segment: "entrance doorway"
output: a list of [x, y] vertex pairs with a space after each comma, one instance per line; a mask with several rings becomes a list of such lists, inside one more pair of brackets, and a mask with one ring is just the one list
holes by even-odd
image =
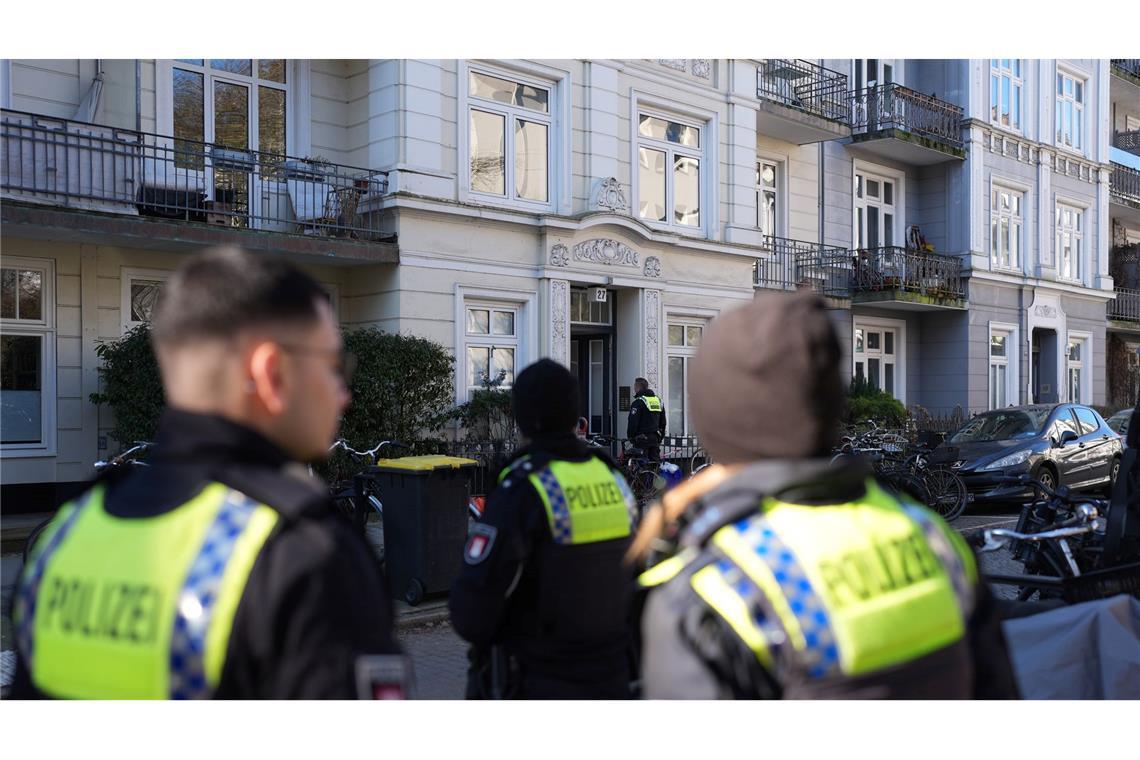
[[591, 433], [615, 436], [614, 416], [615, 385], [616, 381], [614, 355], [615, 334], [614, 305], [615, 293], [608, 290], [606, 302], [592, 300], [593, 291], [582, 288], [571, 288], [570, 301], [571, 338], [570, 343], [570, 369], [579, 381], [579, 415], [587, 419]]
[[1057, 366], [1058, 354], [1057, 331], [1050, 329], [1035, 328], [1032, 333], [1031, 354], [1031, 385], [1033, 396], [1033, 403], [1054, 403], [1059, 401], [1058, 375]]

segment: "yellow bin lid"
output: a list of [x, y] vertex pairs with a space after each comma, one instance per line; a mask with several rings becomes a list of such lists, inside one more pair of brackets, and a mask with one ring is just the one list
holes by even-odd
[[455, 469], [466, 466], [478, 465], [476, 460], [458, 457], [435, 455], [426, 455], [424, 456], [412, 456], [388, 459], [381, 459], [377, 461], [375, 467], [385, 471], [428, 471], [451, 468]]

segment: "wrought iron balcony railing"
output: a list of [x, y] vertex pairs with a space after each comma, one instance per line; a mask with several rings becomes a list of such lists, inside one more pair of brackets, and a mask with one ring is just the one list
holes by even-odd
[[1110, 180], [1110, 192], [1113, 197], [1126, 203], [1140, 205], [1140, 171], [1113, 162]]
[[851, 126], [854, 133], [872, 134], [881, 130], [896, 129], [939, 141], [955, 148], [962, 148], [961, 125], [964, 113], [962, 108], [929, 95], [924, 94], [895, 83], [890, 83], [855, 91], [851, 97]]
[[851, 289], [853, 293], [862, 293], [888, 291], [898, 291], [923, 295], [939, 299], [961, 299], [965, 297], [962, 274], [962, 263], [959, 257], [897, 247], [874, 248], [851, 251]]
[[1116, 299], [1108, 303], [1108, 319], [1140, 323], [1140, 290], [1121, 288], [1115, 288]]
[[377, 203], [387, 191], [387, 175], [316, 159], [307, 159], [4, 110], [0, 127], [0, 191], [6, 201], [19, 200], [77, 209], [155, 217], [254, 230], [375, 240], [391, 235], [381, 230]]
[[1112, 67], [1116, 68], [1135, 77], [1140, 78], [1140, 59], [1111, 59], [1111, 63]]
[[846, 123], [848, 119], [847, 92], [847, 76], [806, 60], [794, 59], [768, 59], [761, 62], [757, 71], [758, 98], [774, 101], [822, 118]]
[[784, 290], [808, 289], [831, 297], [848, 297], [849, 272], [843, 265], [848, 253], [844, 248], [765, 235], [764, 244], [770, 255], [754, 262], [754, 286], [762, 288]]
[[1125, 132], [1114, 132], [1113, 145], [1119, 149], [1136, 155], [1140, 155], [1140, 130], [1136, 130]]

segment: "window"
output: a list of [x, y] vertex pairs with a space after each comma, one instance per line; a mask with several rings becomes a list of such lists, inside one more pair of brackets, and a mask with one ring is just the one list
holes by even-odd
[[895, 235], [897, 214], [896, 209], [901, 202], [898, 197], [898, 185], [895, 179], [857, 170], [854, 175], [855, 235], [855, 247], [861, 249], [873, 249], [895, 245]]
[[704, 321], [672, 321], [668, 322], [668, 338], [667, 355], [668, 367], [667, 390], [667, 418], [671, 435], [680, 436], [690, 436], [695, 435], [688, 410], [689, 374], [690, 366], [703, 337]]
[[1081, 428], [1081, 435], [1087, 435], [1094, 432], [1099, 429], [1100, 425], [1093, 411], [1086, 407], [1075, 407], [1074, 410]]
[[757, 205], [757, 225], [763, 235], [770, 236], [778, 236], [778, 216], [782, 211], [781, 205], [778, 200], [778, 164], [772, 161], [762, 160], [757, 165], [756, 191]]
[[548, 203], [550, 198], [551, 110], [551, 89], [472, 69], [468, 77], [470, 143], [469, 147], [470, 185], [472, 191], [527, 202]]
[[902, 401], [901, 383], [897, 371], [899, 343], [899, 330], [876, 325], [857, 322], [854, 329], [854, 376], [857, 381], [865, 381], [875, 388], [886, 392]]
[[1071, 280], [1080, 280], [1083, 275], [1083, 266], [1084, 250], [1083, 241], [1084, 235], [1083, 210], [1058, 202], [1055, 213], [1056, 252], [1059, 277]]
[[40, 455], [54, 446], [55, 371], [54, 362], [54, 334], [53, 270], [50, 262], [26, 260], [5, 256], [4, 265], [0, 270], [0, 417], [0, 442], [6, 450], [28, 449]]
[[1011, 377], [1009, 363], [1010, 346], [1012, 342], [1010, 333], [1006, 331], [992, 331], [990, 338], [990, 369], [989, 373], [990, 397], [990, 409], [998, 409], [1009, 405]]
[[570, 322], [575, 324], [612, 325], [612, 305], [613, 299], [611, 294], [604, 303], [592, 300], [590, 296], [591, 292], [581, 288], [572, 288], [570, 294]]
[[1087, 339], [1070, 336], [1067, 349], [1067, 378], [1068, 400], [1075, 403], [1085, 403], [1086, 390], [1088, 386], [1086, 372]]
[[1021, 110], [1023, 81], [1021, 71], [1021, 61], [1017, 59], [991, 59], [990, 89], [991, 123], [1016, 130], [1021, 130]]
[[485, 382], [497, 380], [501, 374], [503, 378], [500, 388], [511, 388], [516, 371], [519, 342], [519, 307], [498, 304], [475, 304], [468, 302], [465, 308], [466, 321], [465, 332], [465, 382], [469, 399], [472, 391], [482, 388]]
[[170, 273], [164, 270], [134, 269], [123, 268], [122, 273], [122, 315], [124, 332], [140, 324], [150, 322], [161, 291]]
[[1059, 71], [1056, 76], [1056, 145], [1079, 151], [1083, 150], [1083, 111], [1085, 88], [1085, 81]]
[[1053, 428], [1051, 437], [1058, 442], [1065, 431], [1071, 431], [1079, 437], [1081, 435], [1079, 427], [1072, 413], [1071, 408], [1062, 408], [1058, 415]]
[[640, 217], [648, 221], [693, 228], [701, 227], [700, 205], [701, 191], [701, 131], [700, 127], [642, 113], [638, 117], [638, 212]]
[[1022, 233], [1024, 193], [994, 184], [991, 195], [991, 259], [993, 266], [1008, 269], [1017, 269], [1021, 268], [1020, 255], [1020, 243]]

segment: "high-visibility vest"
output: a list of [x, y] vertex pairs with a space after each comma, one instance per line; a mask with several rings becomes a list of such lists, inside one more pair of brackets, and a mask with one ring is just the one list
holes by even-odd
[[592, 458], [584, 462], [553, 460], [544, 467], [530, 471], [528, 478], [544, 504], [555, 544], [566, 545], [590, 543], [628, 537], [637, 521], [636, 500], [625, 479], [601, 460]]
[[797, 665], [810, 677], [857, 676], [913, 660], [961, 640], [973, 607], [977, 571], [974, 558], [961, 536], [926, 508], [899, 502], [868, 480], [865, 496], [856, 502], [829, 506], [797, 505], [765, 497], [756, 513], [715, 531], [703, 552], [690, 550], [648, 570], [639, 580], [643, 586], [658, 585], [679, 576], [686, 568], [692, 590], [729, 625], [767, 669], [777, 660]]
[[644, 402], [648, 411], [653, 412], [661, 412], [663, 409], [663, 405], [660, 397], [647, 395], [638, 397]]
[[180, 507], [155, 517], [123, 519], [105, 512], [103, 485], [98, 485], [78, 500], [64, 506], [32, 551], [17, 593], [14, 616], [18, 644], [34, 685], [42, 692], [56, 698], [157, 699], [209, 698], [220, 681], [235, 612], [256, 558], [279, 519], [276, 511], [222, 484], [212, 483]]

